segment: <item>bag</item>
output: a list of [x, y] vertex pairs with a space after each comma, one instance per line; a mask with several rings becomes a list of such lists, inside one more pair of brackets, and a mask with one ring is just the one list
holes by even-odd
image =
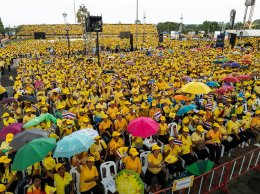
[[227, 141], [230, 142], [234, 139], [230, 136], [228, 136]]

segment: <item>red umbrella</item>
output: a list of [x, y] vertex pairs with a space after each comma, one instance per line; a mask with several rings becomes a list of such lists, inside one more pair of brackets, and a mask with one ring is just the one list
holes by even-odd
[[215, 93], [221, 94], [225, 94], [224, 93], [228, 92], [227, 89], [222, 87], [222, 88], [217, 89], [216, 88]]
[[248, 75], [238, 75], [237, 78], [242, 81], [243, 80], [248, 80], [252, 79], [252, 76]]
[[220, 89], [222, 88], [226, 90], [227, 91], [231, 91], [235, 88], [233, 86], [229, 86], [225, 85], [226, 86], [222, 86]]
[[225, 82], [235, 82], [233, 83], [239, 82], [239, 79], [236, 77], [232, 76], [228, 76], [223, 79]]
[[157, 133], [159, 129], [159, 124], [152, 119], [153, 118], [144, 117], [140, 117], [130, 122], [127, 128], [127, 129], [129, 132], [131, 134], [136, 137], [139, 137], [146, 138], [151, 136], [157, 134]]
[[23, 125], [23, 123], [15, 123], [11, 124], [3, 128], [0, 133], [0, 139], [5, 140], [7, 134], [10, 133], [14, 134], [14, 135], [20, 132], [21, 132]]
[[245, 63], [250, 65], [251, 63], [252, 65], [252, 61], [247, 59], [245, 59], [240, 62]]

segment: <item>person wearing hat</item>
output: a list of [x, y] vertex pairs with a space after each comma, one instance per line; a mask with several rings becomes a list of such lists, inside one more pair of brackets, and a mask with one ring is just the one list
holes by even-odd
[[17, 123], [17, 120], [11, 117], [9, 113], [5, 112], [2, 116], [3, 124], [4, 126], [8, 126], [8, 125], [13, 123]]
[[108, 145], [109, 151], [110, 160], [115, 161], [116, 161], [117, 157], [116, 159], [117, 155], [116, 152], [118, 148], [122, 147], [126, 144], [125, 143], [122, 138], [118, 137], [121, 135], [119, 132], [115, 131], [112, 134], [112, 138], [109, 143]]
[[218, 118], [217, 121], [217, 122], [219, 125], [219, 130], [221, 134], [222, 139], [221, 140], [221, 144], [225, 146], [224, 152], [225, 151], [227, 153], [229, 153], [230, 150], [233, 149], [233, 148], [230, 142], [232, 141], [232, 137], [229, 135], [227, 133], [226, 127], [224, 125], [224, 120], [222, 118]]
[[4, 140], [1, 144], [0, 149], [0, 150], [8, 156], [9, 152], [9, 151], [13, 150], [12, 149], [9, 145], [13, 139], [14, 135], [12, 133], [8, 133], [6, 136], [5, 142]]
[[205, 131], [203, 127], [200, 125], [199, 124], [196, 128], [196, 131], [192, 133], [191, 138], [192, 141], [194, 145], [194, 151], [197, 155], [199, 160], [206, 160], [204, 159], [208, 158], [208, 153], [206, 149], [205, 142], [204, 131]]
[[69, 172], [66, 172], [66, 169], [63, 163], [57, 163], [55, 167], [56, 174], [49, 171], [46, 171], [47, 178], [48, 177], [49, 177], [54, 180], [56, 189], [57, 189], [56, 192], [58, 194], [65, 194], [65, 189], [69, 192], [67, 193], [73, 194], [74, 192], [74, 186], [72, 177]]
[[85, 116], [85, 117], [82, 118], [80, 123], [79, 124], [80, 129], [91, 128], [89, 129], [94, 129], [93, 125], [91, 123], [89, 118]]
[[50, 190], [52, 194], [53, 193], [56, 191], [56, 188], [48, 186], [49, 185], [42, 184], [42, 179], [40, 175], [36, 175], [32, 176], [32, 178], [33, 183], [27, 190], [27, 194], [33, 194], [50, 193]]
[[213, 113], [215, 118], [223, 118], [225, 111], [223, 103], [219, 103], [217, 107], [214, 109]]
[[110, 101], [109, 108], [108, 106], [107, 113], [112, 120], [114, 121], [116, 118], [116, 113], [120, 111], [119, 110], [116, 105], [115, 102], [116, 101]]
[[62, 119], [62, 114], [63, 110], [65, 107], [62, 103], [58, 103], [60, 104], [57, 104], [56, 109], [54, 116], [58, 119]]
[[220, 127], [218, 123], [214, 123], [213, 125], [213, 129], [209, 130], [206, 135], [206, 139], [208, 140], [206, 143], [206, 145], [210, 151], [209, 159], [214, 162], [218, 164], [221, 152], [221, 145], [220, 147], [222, 137], [221, 134], [221, 132], [219, 130]]
[[0, 194], [14, 194], [10, 192], [8, 192], [6, 190], [6, 186], [4, 184], [0, 184]]
[[100, 106], [103, 111], [107, 110], [107, 105], [104, 101], [102, 97], [100, 97], [99, 100], [100, 101], [96, 104]]
[[141, 108], [139, 114], [140, 117], [149, 117], [149, 103], [145, 102], [141, 105]]
[[227, 99], [226, 102], [224, 109], [225, 110], [223, 118], [228, 119], [230, 119], [231, 113], [231, 112], [234, 108], [234, 105], [232, 105], [232, 100], [231, 99]]
[[13, 107], [12, 105], [11, 111], [14, 115], [14, 119], [16, 119], [20, 124], [22, 122], [23, 118], [22, 108], [18, 105], [19, 104], [15, 102], [14, 104], [13, 102]]
[[129, 156], [126, 156], [122, 161], [125, 165], [125, 169], [134, 171], [135, 172], [140, 176], [140, 175], [142, 171], [142, 165], [139, 157], [138, 156], [139, 154], [137, 150], [135, 149], [137, 148], [130, 148], [129, 152]]
[[121, 107], [121, 112], [123, 117], [124, 117], [130, 112], [129, 108], [131, 104], [129, 101], [125, 101], [124, 105], [125, 106]]
[[93, 155], [95, 158], [95, 164], [98, 169], [99, 169], [99, 168], [101, 164], [102, 163], [106, 161], [108, 154], [108, 147], [104, 140], [103, 140], [101, 136], [98, 136], [94, 138], [95, 142], [90, 148], [90, 155]]
[[93, 113], [94, 117], [94, 123], [100, 123], [102, 120], [102, 116], [105, 115], [104, 111], [103, 111], [101, 106], [100, 105], [96, 105], [96, 109]]
[[238, 101], [235, 105], [235, 114], [236, 114], [238, 119], [242, 119], [243, 112], [244, 110], [243, 103], [243, 99], [244, 98], [240, 97], [239, 96]]
[[124, 132], [126, 131], [128, 123], [127, 123], [126, 119], [121, 116], [123, 115], [119, 112], [117, 112], [117, 118], [114, 122], [114, 127], [115, 131], [120, 132], [118, 133]]
[[138, 115], [134, 110], [133, 106], [130, 106], [129, 109], [129, 113], [125, 116], [127, 117], [125, 117], [128, 123], [129, 123], [133, 120], [139, 117]]
[[158, 135], [158, 139], [165, 144], [169, 143], [168, 142], [168, 137], [169, 131], [167, 130], [169, 130], [168, 126], [166, 122], [166, 118], [163, 116], [161, 116], [160, 119], [159, 128]]
[[188, 127], [183, 127], [182, 130], [182, 134], [178, 136], [178, 141], [179, 139], [182, 143], [182, 153], [181, 157], [184, 161], [185, 159], [185, 164], [188, 165], [189, 165], [195, 162], [196, 161], [192, 153], [193, 153], [193, 144], [190, 136], [189, 129]]
[[252, 119], [250, 125], [250, 131], [253, 135], [254, 134], [255, 137], [254, 146], [259, 147], [260, 147], [260, 109], [255, 111], [255, 115]]
[[23, 122], [24, 124], [37, 117], [35, 116], [37, 115], [32, 114], [32, 109], [30, 108], [26, 108], [25, 111], [26, 114], [25, 115], [23, 118]]
[[226, 125], [227, 134], [232, 137], [232, 141], [230, 142], [232, 147], [233, 148], [237, 147], [241, 142], [242, 144], [242, 142], [239, 135], [238, 136], [240, 125], [239, 121], [237, 120], [237, 116], [236, 114], [232, 114], [231, 116], [231, 120], [228, 121]]
[[156, 144], [155, 143], [152, 147], [152, 152], [148, 154], [148, 168], [146, 172], [144, 182], [147, 184], [148, 190], [152, 183], [153, 182], [151, 182], [154, 177], [158, 177], [157, 178], [161, 186], [164, 186], [165, 182], [164, 173], [165, 168], [163, 166], [163, 157], [161, 153], [161, 147]]
[[81, 164], [77, 163], [77, 170], [80, 174], [80, 193], [82, 194], [99, 193], [103, 193], [103, 190], [100, 188], [99, 187], [97, 183], [99, 182], [99, 174], [97, 169], [95, 165], [95, 159], [93, 156], [89, 156], [86, 161], [85, 161]]
[[108, 143], [110, 141], [113, 128], [113, 123], [108, 117], [108, 115], [103, 115], [102, 117], [102, 121], [100, 122], [98, 128], [99, 126], [99, 130], [100, 134], [105, 141], [106, 142]]
[[168, 156], [177, 157], [177, 160], [175, 161], [169, 162], [168, 160], [167, 164], [168, 163], [167, 167], [169, 170], [170, 174], [175, 174], [173, 173], [179, 172], [179, 173], [184, 171], [182, 164], [180, 160], [178, 160], [178, 156], [183, 154], [182, 153], [181, 145], [178, 145], [174, 140], [176, 139], [173, 137], [169, 137], [168, 141], [169, 143], [164, 146], [164, 152], [165, 160]]
[[73, 120], [68, 119], [65, 121], [65, 125], [61, 128], [61, 137], [69, 135], [73, 132], [76, 131], [76, 127], [75, 129], [73, 122], [74, 124]]
[[13, 194], [15, 190], [17, 185], [17, 174], [16, 172], [11, 170], [10, 165], [11, 159], [10, 159], [6, 156], [1, 156], [0, 159], [0, 165], [1, 163], [4, 164], [0, 166], [0, 172], [2, 172], [1, 181], [1, 183], [5, 184], [6, 188], [6, 191], [13, 192]]

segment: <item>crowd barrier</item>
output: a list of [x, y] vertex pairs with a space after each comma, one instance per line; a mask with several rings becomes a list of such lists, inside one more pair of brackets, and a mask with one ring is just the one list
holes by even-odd
[[228, 182], [239, 177], [239, 176], [252, 170], [260, 170], [260, 148], [257, 148], [241, 156], [223, 164], [216, 167], [208, 172], [194, 178], [193, 186], [188, 188], [177, 191], [172, 191], [172, 187], [167, 188], [153, 193], [154, 194], [171, 194], [169, 193], [176, 194], [208, 194], [215, 191], [219, 189], [226, 193], [229, 193], [227, 186]]

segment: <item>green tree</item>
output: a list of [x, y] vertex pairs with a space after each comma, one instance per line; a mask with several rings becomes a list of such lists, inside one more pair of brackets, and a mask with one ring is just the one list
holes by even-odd
[[87, 7], [86, 9], [84, 5], [83, 8], [81, 5], [76, 14], [77, 20], [78, 23], [82, 24], [84, 22], [84, 18], [88, 15], [89, 15], [89, 13], [87, 9]]
[[243, 29], [243, 23], [241, 22], [237, 22], [236, 24], [235, 22], [234, 29], [240, 30], [238, 29]]
[[0, 34], [5, 35], [5, 29], [1, 19], [0, 17]]
[[167, 21], [169, 22], [158, 23], [157, 25], [157, 29], [161, 32], [159, 33], [165, 32], [170, 33], [172, 31], [178, 31], [179, 29], [179, 24], [174, 22], [171, 22]]

